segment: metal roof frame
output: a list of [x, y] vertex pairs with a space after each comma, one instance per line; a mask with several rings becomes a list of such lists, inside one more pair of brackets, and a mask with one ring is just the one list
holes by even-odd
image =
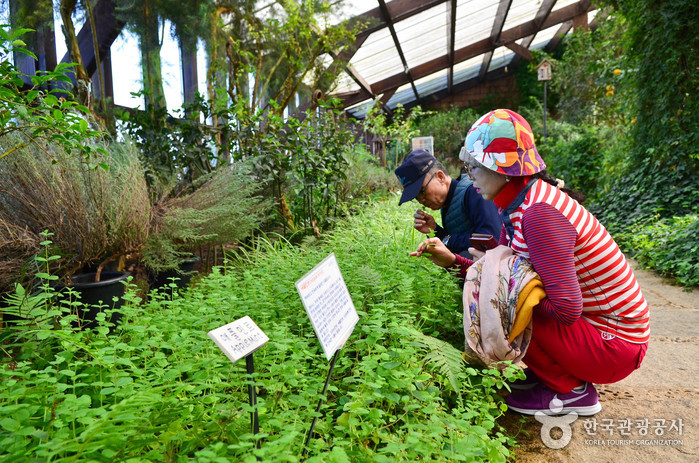
[[[343, 63], [353, 81], [357, 83], [359, 88], [335, 91], [334, 96], [339, 98], [348, 114], [355, 117], [363, 117], [362, 111], [357, 110], [357, 106], [367, 106], [377, 99], [388, 113], [395, 105], [390, 104], [391, 99], [398, 99], [397, 92], [402, 94], [401, 100], [408, 98], [402, 89], [410, 87], [412, 95], [404, 106], [409, 107], [422, 103], [433, 103], [468, 89], [509, 75], [506, 70], [512, 71], [524, 60], [531, 61], [533, 45], [541, 49], [543, 44], [534, 44], [537, 33], [559, 25], [555, 34], [543, 47], [547, 52], [552, 52], [571, 29], [595, 27], [594, 21], [588, 25], [589, 15], [598, 12], [590, 0], [541, 0], [538, 5], [535, 1], [519, 0], [499, 0], [495, 9], [494, 1], [478, 2], [471, 0], [394, 0], [389, 2], [378, 0], [377, 7], [354, 17], [351, 21], [369, 24], [357, 36], [355, 43], [337, 55], [336, 61]], [[447, 8], [444, 23], [446, 34], [446, 46], [443, 54], [410, 67], [405, 52], [405, 46], [399, 39], [396, 29], [399, 23], [436, 7]], [[390, 32], [395, 53], [399, 56], [404, 69], [373, 81], [365, 76], [352, 61], [370, 36], [387, 28]], [[490, 32], [488, 36], [457, 48], [457, 10], [478, 3], [496, 13], [491, 18], [473, 17], [471, 21], [491, 21]], [[477, 75], [462, 82], [455, 82], [454, 68], [462, 62], [480, 58]], [[428, 91], [421, 94], [416, 81], [447, 72], [444, 85], [430, 85]], [[493, 70], [495, 50], [505, 47], [513, 52], [512, 58]], [[513, 8], [516, 3], [519, 15], [513, 26], [507, 28], [508, 14]], [[484, 15], [482, 9], [473, 13]], [[527, 16], [532, 16], [529, 20], [521, 20]], [[463, 21], [463, 11], [458, 11]]]

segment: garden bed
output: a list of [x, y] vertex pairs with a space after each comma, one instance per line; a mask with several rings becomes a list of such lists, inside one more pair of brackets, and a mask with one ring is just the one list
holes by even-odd
[[[333, 251], [361, 319], [339, 356], [325, 404], [309, 445], [308, 461], [506, 461], [513, 440], [502, 434], [496, 422], [504, 407], [494, 391], [505, 377], [496, 371], [467, 368], [461, 360], [463, 339], [460, 287], [445, 271], [407, 254], [423, 237], [412, 229], [410, 210], [397, 207], [397, 197], [391, 197], [340, 224], [331, 235], [309, 247], [295, 247], [282, 240], [259, 239], [253, 249], [202, 278], [184, 294], [155, 294], [146, 302], [127, 290], [122, 322], [111, 334], [105, 325], [94, 331], [72, 331], [68, 316], [57, 330], [48, 327], [4, 332], [5, 348], [13, 352], [13, 361], [2, 364], [0, 396], [0, 449], [12, 460], [169, 461], [299, 461], [329, 366], [293, 283]], [[244, 361], [232, 364], [207, 336], [207, 332], [248, 314], [271, 340], [254, 354], [261, 435], [252, 436]]]

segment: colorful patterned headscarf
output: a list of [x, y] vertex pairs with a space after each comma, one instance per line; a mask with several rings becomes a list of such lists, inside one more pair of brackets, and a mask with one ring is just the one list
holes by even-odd
[[490, 112], [481, 117], [470, 129], [460, 156], [461, 160], [466, 162], [466, 153], [491, 170], [509, 176], [523, 176], [532, 175], [546, 169], [546, 164], [536, 150], [533, 133], [529, 124], [522, 116], [510, 110], [504, 109], [498, 109]]

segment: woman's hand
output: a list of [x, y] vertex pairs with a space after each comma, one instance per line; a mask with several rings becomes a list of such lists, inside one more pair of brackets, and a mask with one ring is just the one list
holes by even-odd
[[475, 248], [469, 246], [468, 251], [471, 255], [473, 258], [474, 262], [478, 260], [485, 255], [485, 252]]
[[454, 254], [443, 244], [439, 238], [429, 238], [418, 245], [417, 250], [409, 254], [412, 256], [418, 257], [423, 256], [428, 257], [432, 262], [441, 267], [449, 267], [455, 262], [456, 258]]
[[414, 213], [414, 228], [418, 231], [425, 234], [429, 234], [432, 230], [436, 229], [436, 222], [433, 216], [419, 209]]

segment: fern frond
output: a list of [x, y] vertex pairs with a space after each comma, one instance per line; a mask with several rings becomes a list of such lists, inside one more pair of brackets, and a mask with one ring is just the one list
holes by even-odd
[[414, 330], [413, 334], [415, 342], [423, 346], [427, 351], [425, 358], [425, 363], [427, 367], [438, 371], [440, 375], [446, 378], [453, 391], [458, 393], [460, 389], [459, 375], [465, 371], [465, 365], [463, 357], [463, 352], [447, 342]]

